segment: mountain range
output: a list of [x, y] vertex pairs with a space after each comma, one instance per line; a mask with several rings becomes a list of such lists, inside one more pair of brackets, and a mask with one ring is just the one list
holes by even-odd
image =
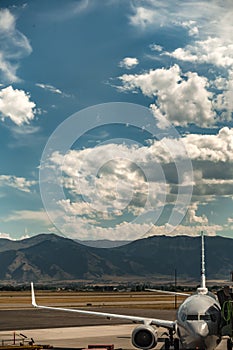
[[[178, 277], [182, 279], [192, 279], [198, 282], [200, 274], [200, 248], [201, 242], [200, 237], [178, 236], [173, 237], [163, 236], [155, 236], [135, 241], [128, 244], [112, 248], [97, 248], [84, 245], [79, 242], [53, 234], [40, 234], [31, 238], [18, 241], [13, 241], [6, 239], [0, 239], [0, 281], [10, 283], [16, 282], [25, 283], [32, 281], [38, 282], [73, 281], [90, 281], [94, 282], [115, 281], [135, 281], [139, 280], [150, 281], [157, 281], [165, 279], [174, 280], [174, 269], [178, 271]], [[206, 262], [207, 278], [212, 279], [230, 279], [230, 273], [233, 269], [233, 239], [217, 236], [213, 237], [205, 237], [206, 249]]]

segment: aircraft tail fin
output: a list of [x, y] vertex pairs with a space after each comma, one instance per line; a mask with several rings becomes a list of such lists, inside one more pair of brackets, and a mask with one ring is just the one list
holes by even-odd
[[199, 289], [198, 287], [198, 293], [201, 294], [207, 294], [208, 292], [208, 290], [206, 286], [206, 282], [205, 267], [205, 250], [204, 237], [204, 233], [202, 230], [201, 235], [201, 285]]

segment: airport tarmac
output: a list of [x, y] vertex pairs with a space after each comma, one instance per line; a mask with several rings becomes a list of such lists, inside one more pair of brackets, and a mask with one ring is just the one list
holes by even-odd
[[[36, 309], [31, 307], [26, 309], [0, 310], [0, 341], [7, 335], [12, 338], [13, 330], [18, 334], [22, 333], [29, 338], [33, 338], [37, 344], [48, 344], [54, 347], [71, 348], [85, 348], [91, 344], [114, 344], [114, 348], [120, 348], [125, 350], [130, 349], [135, 349], [131, 343], [131, 332], [137, 326], [129, 321], [122, 325], [122, 319], [115, 319], [109, 320], [105, 318], [94, 316], [79, 315], [77, 314], [58, 311]], [[153, 317], [167, 319], [175, 319], [175, 310], [159, 310], [130, 308], [104, 308], [87, 308], [97, 311], [120, 313], [130, 315], [135, 315], [147, 317]]]
[[[8, 310], [0, 311], [0, 340], [12, 338], [14, 330], [17, 335], [21, 333], [32, 339], [38, 344], [50, 345], [56, 348], [64, 348], [68, 349], [75, 348], [86, 348], [90, 345], [101, 344], [114, 344], [114, 349], [130, 350], [135, 349], [131, 343], [131, 335], [132, 331], [137, 325], [130, 323], [122, 324], [122, 320], [108, 320], [104, 318], [85, 316], [75, 314], [44, 310], [32, 309], [25, 310]], [[152, 316], [157, 318], [174, 319], [175, 315], [175, 310], [147, 310], [129, 309], [127, 310], [120, 310], [121, 313], [142, 315], [147, 316]], [[161, 337], [166, 330], [160, 327], [158, 330], [159, 341], [155, 349], [158, 350], [164, 348], [164, 337]], [[226, 343], [226, 338], [217, 346], [217, 350], [224, 350], [227, 348]]]
[[[0, 342], [7, 337], [11, 339], [15, 330], [16, 334], [25, 334], [29, 339], [33, 338], [36, 343], [47, 344], [56, 347], [69, 349], [74, 348], [86, 348], [90, 345], [95, 344], [114, 344], [114, 349], [130, 350], [135, 349], [131, 343], [131, 335], [132, 331], [137, 325], [117, 319], [109, 320], [105, 318], [58, 311], [37, 309], [33, 308], [30, 304], [30, 295], [21, 295], [16, 299], [14, 293], [4, 294], [0, 295]], [[91, 301], [87, 299], [82, 300], [85, 310], [89, 310], [130, 315], [143, 316], [149, 318], [156, 318], [170, 320], [175, 320], [176, 316], [176, 310], [172, 309], [159, 309], [157, 304], [151, 305], [145, 305], [143, 302], [147, 295], [141, 297], [141, 295], [118, 296], [118, 298], [129, 298], [128, 302], [121, 305], [104, 305], [104, 303], [110, 302], [108, 295], [103, 294], [101, 298], [106, 297], [103, 304], [98, 303], [98, 307], [90, 306], [86, 304]], [[69, 293], [67, 301], [62, 295], [61, 300], [56, 299], [52, 293], [47, 293], [45, 302], [51, 304], [58, 303], [58, 306], [74, 307], [74, 303], [79, 302], [78, 300], [71, 298]], [[156, 350], [164, 348], [164, 338], [161, 337], [165, 330], [159, 327], [158, 331], [159, 339]], [[227, 348], [225, 339], [217, 346], [217, 350], [224, 350]], [[133, 298], [143, 299], [138, 301], [137, 307], [132, 301]], [[96, 295], [93, 295], [91, 302], [96, 301]], [[82, 294], [80, 298], [85, 298]], [[160, 298], [163, 304], [164, 300]], [[59, 305], [61, 303], [66, 305]]]
[[[72, 348], [88, 348], [88, 345], [99, 344], [114, 344], [115, 349], [119, 348], [126, 349], [135, 349], [131, 344], [130, 335], [135, 325], [124, 324], [126, 325], [93, 326], [85, 327], [77, 327], [55, 328], [46, 329], [24, 330], [20, 332], [24, 334], [29, 338], [33, 338], [37, 344], [44, 344], [53, 345], [53, 347]], [[6, 334], [6, 332], [0, 332], [0, 339], [1, 337], [1, 333]]]
[[[135, 327], [135, 325], [123, 324], [121, 325], [95, 326], [81, 327], [73, 327], [57, 328], [22, 330], [21, 332], [29, 338], [34, 340], [36, 344], [40, 344], [53, 346], [54, 348], [73, 349], [88, 348], [88, 346], [96, 345], [96, 347], [100, 345], [114, 345], [114, 349], [131, 350], [135, 349], [131, 343], [131, 335], [132, 331]], [[158, 328], [158, 341], [155, 350], [159, 350], [164, 348], [164, 339], [163, 334], [166, 330], [162, 328]], [[226, 339], [223, 339], [216, 349], [217, 350], [224, 350], [227, 348]], [[12, 338], [11, 332], [0, 332], [0, 339], [6, 339], [7, 335]]]

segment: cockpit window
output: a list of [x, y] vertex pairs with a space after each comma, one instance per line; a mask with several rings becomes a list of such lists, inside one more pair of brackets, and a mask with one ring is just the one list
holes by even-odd
[[187, 315], [187, 320], [198, 320], [198, 315]]
[[181, 318], [182, 321], [185, 322], [187, 318], [185, 313], [182, 313]]
[[191, 321], [198, 320], [208, 321], [212, 320], [214, 323], [216, 320], [216, 319], [215, 315], [205, 314], [191, 314], [187, 315], [187, 320]]
[[208, 314], [203, 314], [205, 315], [200, 315], [200, 320], [205, 320], [206, 321], [211, 320], [211, 316]]

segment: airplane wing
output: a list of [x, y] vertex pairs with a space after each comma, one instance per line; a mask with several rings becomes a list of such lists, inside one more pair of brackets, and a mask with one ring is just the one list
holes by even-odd
[[117, 318], [122, 319], [129, 320], [135, 323], [141, 323], [147, 325], [154, 325], [158, 327], [164, 327], [168, 329], [174, 329], [176, 321], [163, 320], [161, 319], [153, 319], [135, 316], [116, 314], [101, 312], [90, 311], [79, 309], [66, 308], [54, 307], [38, 305], [36, 302], [34, 287], [33, 283], [31, 281], [31, 287], [32, 305], [37, 308], [51, 310], [59, 311], [74, 312], [87, 315], [97, 316], [104, 317], [108, 319]]
[[167, 291], [163, 290], [151, 289], [144, 289], [147, 291], [156, 292], [164, 294], [168, 294], [172, 295], [183, 296], [189, 297], [191, 294], [179, 292]]

